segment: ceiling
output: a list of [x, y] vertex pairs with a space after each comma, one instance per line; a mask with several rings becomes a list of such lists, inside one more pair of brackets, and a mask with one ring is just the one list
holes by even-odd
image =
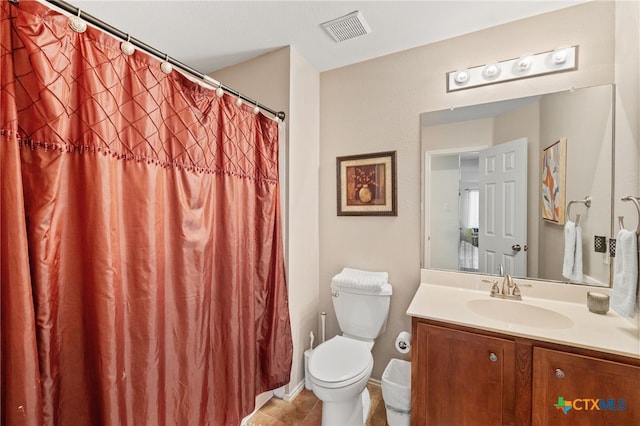
[[[70, 4], [170, 56], [203, 73], [208, 73], [243, 61], [290, 44], [320, 72], [419, 46], [489, 27], [581, 3], [586, 0], [565, 0], [437, 1], [227, 1], [195, 1], [183, 0], [163, 1], [119, 0], [103, 1], [99, 0], [83, 1], [67, 0]], [[373, 32], [337, 44], [323, 31], [320, 24], [357, 10], [361, 11]]]

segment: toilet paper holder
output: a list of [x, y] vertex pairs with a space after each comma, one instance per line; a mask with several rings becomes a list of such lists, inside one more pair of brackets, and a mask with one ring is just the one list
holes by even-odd
[[398, 352], [405, 354], [410, 351], [411, 343], [411, 334], [406, 331], [401, 331], [397, 337], [395, 343], [395, 347]]

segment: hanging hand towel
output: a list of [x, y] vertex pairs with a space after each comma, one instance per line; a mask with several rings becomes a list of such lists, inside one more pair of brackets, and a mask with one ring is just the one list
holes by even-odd
[[349, 268], [343, 268], [342, 272], [334, 276], [332, 280], [334, 284], [348, 287], [359, 288], [365, 290], [376, 291], [381, 289], [388, 281], [388, 272], [378, 272], [366, 271]]
[[574, 222], [570, 221], [566, 221], [564, 229], [565, 245], [563, 266], [562, 275], [566, 278], [570, 280], [572, 279], [575, 263], [576, 234], [576, 226]]
[[635, 231], [621, 229], [617, 236], [613, 284], [611, 291], [611, 308], [623, 316], [633, 317], [636, 299], [638, 272], [637, 236]]
[[574, 266], [570, 280], [578, 282], [583, 281], [583, 270], [582, 247], [582, 230], [580, 225], [576, 225], [575, 230], [575, 243]]

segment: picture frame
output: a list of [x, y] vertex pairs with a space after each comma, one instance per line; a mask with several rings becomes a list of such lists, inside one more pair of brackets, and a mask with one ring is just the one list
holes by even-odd
[[566, 146], [567, 142], [566, 138], [562, 138], [551, 145], [543, 149], [542, 154], [542, 219], [548, 222], [557, 224], [564, 225], [565, 221], [566, 179]]
[[358, 155], [341, 156], [336, 158], [337, 178], [337, 216], [397, 216], [396, 151], [389, 151]]

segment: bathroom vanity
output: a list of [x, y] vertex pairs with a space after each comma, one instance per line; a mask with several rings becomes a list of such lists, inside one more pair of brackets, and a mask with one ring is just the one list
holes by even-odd
[[412, 425], [640, 425], [640, 343], [637, 324], [610, 311], [605, 315], [592, 314], [586, 307], [586, 287], [526, 280], [533, 287], [522, 289], [523, 301], [500, 300], [489, 296], [490, 284], [481, 281], [487, 276], [464, 275], [464, 282], [448, 282], [444, 279], [421, 284], [407, 312], [412, 318]]

